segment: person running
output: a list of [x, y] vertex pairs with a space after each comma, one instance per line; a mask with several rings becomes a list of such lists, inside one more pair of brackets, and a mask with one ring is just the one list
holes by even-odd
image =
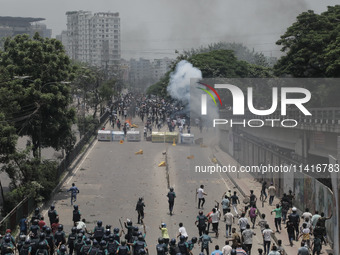
[[282, 210], [282, 206], [281, 208], [279, 204], [277, 204], [275, 209], [271, 211], [271, 215], [274, 211], [275, 213], [275, 218], [274, 220], [277, 234], [278, 233], [280, 233], [281, 229], [281, 224]]
[[245, 213], [242, 213], [240, 219], [238, 221], [238, 226], [239, 224], [241, 235], [242, 233], [246, 228], [246, 227], [248, 224], [248, 220], [245, 216]]
[[182, 237], [180, 236], [184, 236], [187, 240], [188, 236], [187, 232], [185, 228], [186, 227], [184, 227], [182, 222], [180, 223], [179, 224], [179, 230], [178, 230], [179, 232], [177, 236], [177, 238]]
[[271, 250], [268, 255], [280, 255], [280, 254], [277, 249], [277, 246], [273, 245]]
[[224, 216], [227, 212], [227, 210], [230, 206], [230, 200], [229, 200], [227, 195], [225, 195], [221, 202], [223, 213]]
[[256, 205], [252, 205], [252, 206], [249, 211], [249, 215], [252, 225], [252, 229], [256, 228], [255, 227], [256, 220], [258, 213], [258, 209], [257, 211]]
[[67, 192], [71, 192], [71, 205], [73, 205], [73, 202], [76, 202], [77, 196], [78, 192], [79, 194], [79, 190], [75, 185], [75, 183], [72, 183], [72, 187], [71, 188], [67, 190]]
[[233, 208], [237, 217], [238, 217], [239, 213], [238, 215], [237, 204], [241, 204], [240, 203], [238, 196], [236, 195], [237, 193], [235, 190], [234, 193], [231, 197], [231, 201], [232, 205]]
[[202, 236], [206, 229], [206, 223], [208, 220], [208, 219], [203, 213], [203, 211], [199, 211], [199, 214], [196, 219], [195, 224], [198, 228], [199, 232], [199, 236]]
[[143, 199], [144, 198], [140, 197], [136, 205], [136, 209], [135, 210], [137, 211], [138, 215], [138, 220], [137, 224], [141, 224], [142, 223], [143, 225], [144, 213], [144, 209], [145, 205], [143, 201]]
[[201, 246], [201, 251], [202, 253], [205, 249], [207, 255], [210, 255], [209, 250], [209, 243], [212, 243], [211, 237], [208, 235], [209, 233], [208, 231], [204, 231], [206, 232], [201, 236], [200, 237], [198, 243], [198, 244], [202, 243]]
[[176, 197], [176, 195], [174, 191], [174, 188], [172, 187], [170, 187], [170, 190], [167, 195], [168, 198], [169, 210], [171, 216], [173, 213], [174, 202]]
[[228, 238], [231, 234], [232, 225], [234, 221], [234, 217], [232, 213], [230, 211], [230, 207], [229, 209], [228, 207], [227, 212], [224, 216], [224, 221], [226, 224], [226, 237]]
[[290, 246], [293, 246], [293, 242], [295, 239], [295, 229], [294, 222], [292, 222], [289, 218], [288, 221], [286, 223], [286, 227], [285, 227], [287, 230], [288, 237], [290, 244]]
[[252, 244], [253, 240], [253, 236], [257, 234], [252, 230], [250, 229], [250, 225], [248, 224], [247, 223], [246, 228], [242, 233], [242, 243], [246, 246], [248, 253], [248, 255], [251, 255]]
[[202, 206], [202, 210], [205, 202], [205, 198], [203, 197], [207, 195], [208, 194], [204, 192], [204, 185], [201, 185], [199, 189], [198, 187], [196, 194], [198, 198], [198, 208], [199, 210]]
[[217, 238], [219, 236], [218, 227], [219, 222], [220, 218], [220, 214], [219, 210], [218, 210], [215, 208], [213, 208], [212, 214], [210, 216], [211, 218], [213, 231], [215, 232]]
[[270, 229], [268, 224], [265, 225], [265, 230], [263, 230], [262, 235], [263, 235], [264, 247], [264, 254], [268, 254], [270, 249], [271, 240], [271, 236], [273, 233], [274, 232]]
[[268, 186], [269, 201], [269, 205], [271, 206], [273, 202], [276, 192], [276, 189], [272, 181], [269, 187]]
[[225, 246], [222, 247], [222, 251], [223, 255], [230, 255], [230, 253], [232, 249], [232, 248], [229, 244], [229, 240], [226, 240], [225, 242]]
[[261, 196], [262, 196], [266, 197], [262, 200], [265, 201], [267, 199], [267, 195], [266, 191], [267, 187], [267, 182], [265, 181], [263, 181], [261, 189]]

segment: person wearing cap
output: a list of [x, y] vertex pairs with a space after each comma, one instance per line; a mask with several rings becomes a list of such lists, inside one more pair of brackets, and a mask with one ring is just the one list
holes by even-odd
[[169, 237], [168, 230], [165, 223], [161, 223], [161, 226], [158, 228], [160, 229], [162, 233], [162, 237], [164, 241], [164, 243], [167, 247], [169, 242]]
[[273, 202], [276, 192], [276, 189], [274, 185], [273, 186], [273, 182], [272, 181], [269, 187], [268, 186], [269, 201], [269, 205], [271, 206]]
[[300, 217], [298, 213], [297, 212], [297, 208], [295, 207], [292, 208], [292, 212], [288, 217], [288, 219], [293, 223], [295, 231], [295, 235], [296, 239], [298, 238], [299, 234], [299, 229]]

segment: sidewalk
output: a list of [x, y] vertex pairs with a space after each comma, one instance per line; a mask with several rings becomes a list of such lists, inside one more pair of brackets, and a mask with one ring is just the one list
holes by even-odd
[[[254, 193], [258, 198], [257, 206], [260, 213], [264, 213], [266, 215], [266, 219], [271, 229], [275, 232], [276, 228], [275, 227], [274, 218], [275, 214], [271, 215], [271, 210], [275, 209], [275, 205], [280, 201], [278, 197], [275, 197], [271, 207], [268, 202], [269, 197], [262, 208], [262, 202], [259, 199], [259, 195], [261, 192], [261, 183], [255, 180], [253, 176], [248, 173], [227, 173], [228, 177], [235, 185], [239, 190], [243, 196], [250, 194], [250, 190], [254, 190]], [[285, 225], [281, 224], [282, 229], [281, 233], [275, 233], [273, 239], [276, 244], [278, 239], [282, 239], [282, 245], [287, 255], [292, 255], [297, 254], [297, 251], [300, 246], [301, 238], [297, 243], [295, 240], [293, 247], [290, 246], [286, 229], [285, 230]], [[237, 161], [228, 154], [223, 151], [217, 146], [214, 150], [214, 155], [218, 163], [223, 166], [232, 165], [238, 165]], [[323, 254], [328, 254], [332, 249], [328, 246], [323, 246], [322, 249]]]

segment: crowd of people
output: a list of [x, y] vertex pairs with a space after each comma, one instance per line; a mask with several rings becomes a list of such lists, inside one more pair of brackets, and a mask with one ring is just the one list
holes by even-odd
[[[236, 191], [229, 190], [225, 192], [219, 202], [215, 200], [216, 204], [208, 213], [203, 213], [205, 201], [207, 195], [202, 184], [196, 192], [198, 214], [194, 225], [198, 228], [197, 236], [189, 237], [183, 222], [180, 222], [177, 235], [171, 238], [169, 235], [166, 223], [162, 223], [159, 227], [160, 233], [155, 251], [150, 252], [146, 240], [146, 232], [144, 222], [144, 210], [145, 206], [143, 198], [139, 198], [136, 205], [137, 216], [137, 224], [143, 224], [143, 231], [130, 220], [120, 223], [120, 227], [104, 226], [102, 221], [98, 220], [93, 230], [89, 231], [86, 226], [86, 221], [82, 216], [79, 206], [75, 204], [79, 190], [74, 183], [68, 191], [71, 193], [71, 203], [73, 207], [72, 218], [74, 224], [69, 233], [66, 233], [53, 204], [48, 211], [49, 224], [46, 223], [44, 218], [40, 213], [40, 209], [36, 208], [29, 222], [26, 216], [20, 220], [20, 233], [17, 239], [12, 236], [10, 228], [0, 239], [1, 255], [11, 255], [15, 253], [22, 255], [51, 255], [56, 253], [60, 255], [125, 255], [129, 254], [140, 255], [149, 253], [160, 255], [193, 255], [195, 245], [199, 247], [200, 255], [257, 255], [284, 255], [281, 239], [276, 244], [272, 244], [272, 236], [275, 232], [280, 235], [286, 233], [292, 246], [296, 242], [301, 241], [297, 255], [321, 255], [322, 245], [327, 243], [325, 222], [333, 216], [326, 217], [323, 212], [315, 211], [313, 215], [307, 207], [300, 216], [293, 204], [295, 196], [291, 191], [287, 194], [283, 194], [278, 203], [274, 204], [276, 193], [275, 187], [272, 182], [267, 188], [267, 183], [263, 181], [260, 199], [265, 203], [269, 193], [269, 205], [274, 207], [271, 213], [275, 214], [275, 231], [270, 228], [265, 214], [261, 214], [257, 208], [257, 198], [252, 190], [243, 202], [247, 205], [240, 210], [240, 200]], [[178, 102], [170, 102], [157, 98], [149, 98], [128, 93], [110, 107], [110, 124], [114, 128], [115, 123], [120, 130], [122, 124], [120, 119], [126, 120], [129, 115], [137, 114], [145, 125], [144, 132], [152, 132], [153, 127], [160, 129], [165, 124], [171, 132], [176, 128], [181, 132], [185, 127], [190, 134], [190, 120], [185, 113], [185, 107]], [[225, 229], [223, 236], [225, 237], [223, 247], [216, 244], [212, 252], [209, 246], [212, 241], [210, 233], [214, 233], [216, 238], [221, 237], [219, 229]], [[253, 251], [253, 238], [256, 234], [254, 229], [260, 227], [264, 247]], [[169, 206], [169, 214], [172, 215], [174, 210], [176, 194], [172, 186], [167, 195]], [[123, 127], [124, 133], [129, 127], [129, 122], [124, 122]], [[201, 128], [200, 119], [195, 119], [195, 125]], [[224, 226], [219, 226], [222, 221]]]

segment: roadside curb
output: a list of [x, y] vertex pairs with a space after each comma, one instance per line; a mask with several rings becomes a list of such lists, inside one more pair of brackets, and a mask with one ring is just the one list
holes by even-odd
[[[74, 172], [74, 171], [78, 165], [84, 157], [88, 151], [93, 145], [93, 144], [96, 140], [96, 136], [94, 135], [87, 144], [87, 145], [84, 151], [80, 154], [78, 156], [66, 171], [65, 170], [64, 176], [59, 182], [56, 187], [52, 190], [51, 194], [51, 198], [47, 201], [43, 202], [42, 206], [41, 207], [41, 211], [43, 212], [49, 209], [50, 205], [54, 202], [54, 198], [56, 194], [57, 194], [61, 187], [65, 182]], [[104, 126], [108, 123], [108, 120], [107, 120], [101, 125]]]

